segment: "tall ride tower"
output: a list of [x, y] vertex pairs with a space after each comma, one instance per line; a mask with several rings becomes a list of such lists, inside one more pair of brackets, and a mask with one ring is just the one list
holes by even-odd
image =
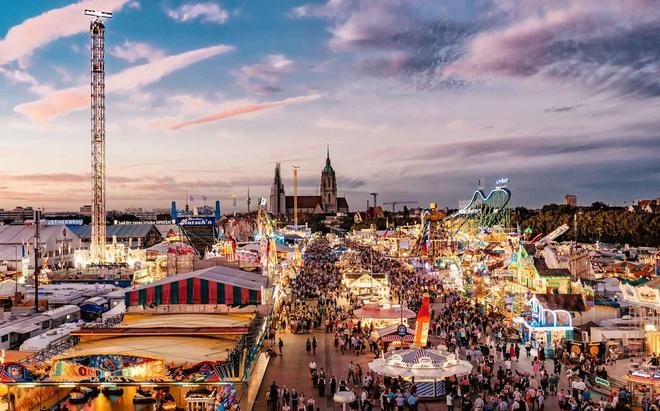
[[111, 13], [91, 10], [85, 10], [85, 14], [93, 17], [90, 27], [91, 39], [91, 139], [92, 171], [92, 205], [91, 238], [90, 253], [91, 261], [98, 262], [105, 262], [106, 243], [105, 184], [105, 88], [104, 65], [104, 39], [105, 27], [101, 19], [113, 17]]

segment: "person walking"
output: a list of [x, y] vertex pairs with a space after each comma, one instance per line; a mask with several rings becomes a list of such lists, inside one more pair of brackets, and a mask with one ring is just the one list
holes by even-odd
[[322, 399], [325, 395], [325, 378], [321, 375], [319, 378], [318, 383], [318, 387], [319, 395]]
[[349, 364], [347, 367], [347, 383], [351, 381], [352, 378], [353, 380], [353, 382], [356, 383], [354, 375], [354, 369], [355, 367], [352, 360]]
[[283, 348], [284, 344], [281, 338], [279, 338], [278, 345], [279, 350], [279, 354], [282, 355], [283, 353]]
[[269, 397], [271, 408], [272, 411], [276, 411], [277, 410], [279, 405], [278, 402], [279, 392], [279, 388], [275, 381], [273, 381], [270, 387]]
[[318, 343], [316, 337], [314, 336], [312, 340], [312, 345], [313, 355], [316, 355], [316, 352]]

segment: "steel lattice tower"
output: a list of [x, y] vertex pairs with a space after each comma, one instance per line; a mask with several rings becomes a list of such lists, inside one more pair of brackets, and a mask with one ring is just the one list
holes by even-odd
[[106, 201], [105, 182], [105, 89], [104, 66], [104, 41], [105, 27], [100, 17], [110, 18], [112, 14], [86, 10], [85, 14], [95, 16], [90, 25], [91, 41], [91, 146], [92, 184], [92, 204], [90, 257], [93, 262], [105, 262], [106, 244], [106, 220], [105, 205]]

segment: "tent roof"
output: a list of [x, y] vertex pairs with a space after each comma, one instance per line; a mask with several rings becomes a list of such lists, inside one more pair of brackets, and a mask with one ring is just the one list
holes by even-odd
[[19, 292], [25, 293], [26, 289], [23, 285], [19, 284], [17, 288], [15, 280], [10, 280], [0, 283], [0, 298], [6, 298], [14, 296], [16, 290], [21, 291]]
[[[251, 243], [246, 245], [239, 248], [239, 250], [256, 251], [257, 253], [260, 249], [260, 248], [259, 244], [255, 243]], [[277, 252], [281, 252], [290, 253], [295, 251], [295, 248], [280, 244], [276, 244], [276, 248]]]
[[[145, 237], [153, 230], [157, 230], [154, 224], [124, 224], [110, 225], [106, 227], [106, 236], [109, 237], [115, 236], [119, 238], [125, 238], [129, 237], [134, 238]], [[78, 237], [87, 239], [91, 237], [91, 225], [85, 225], [83, 226], [68, 226], [68, 229], [75, 233]]]
[[[0, 244], [15, 244], [20, 245], [24, 242], [28, 242], [33, 243], [35, 234], [35, 225], [0, 225]], [[67, 237], [76, 238], [77, 234], [71, 228], [75, 226], [67, 226], [59, 225], [55, 226], [41, 225], [40, 228], [40, 237], [42, 242], [48, 242], [52, 236], [60, 236], [63, 234], [63, 230], [67, 230]], [[11, 257], [13, 258], [14, 254], [14, 250], [12, 246], [11, 251]], [[20, 258], [21, 253], [20, 248], [18, 252]]]
[[263, 275], [240, 270], [228, 267], [220, 266], [216, 266], [204, 269], [174, 276], [167, 277], [159, 281], [149, 284], [137, 287], [133, 289], [126, 289], [126, 292], [150, 288], [156, 286], [175, 282], [191, 278], [198, 278], [210, 281], [217, 282], [254, 290], [259, 290], [267, 285], [267, 278]]

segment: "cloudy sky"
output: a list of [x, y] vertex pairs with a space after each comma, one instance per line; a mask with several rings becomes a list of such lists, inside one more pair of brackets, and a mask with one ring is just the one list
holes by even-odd
[[106, 53], [108, 208], [167, 207], [172, 198], [183, 202], [187, 193], [222, 200], [227, 209], [235, 192], [242, 208], [248, 185], [253, 197], [268, 194], [275, 161], [281, 161], [287, 192], [291, 194], [291, 165], [301, 165], [301, 193], [316, 192], [328, 143], [339, 182], [339, 194], [347, 196], [352, 208], [363, 208], [371, 191], [380, 192], [379, 201], [416, 200], [423, 204], [433, 201], [451, 207], [468, 196], [482, 176], [490, 186], [500, 177], [510, 177], [513, 203], [534, 206], [561, 201], [565, 193], [577, 194], [582, 205], [598, 200], [613, 203], [660, 196], [660, 7], [655, 0], [587, 0], [577, 1], [505, 0], [446, 1], [434, 0], [222, 0], [210, 1], [140, 0], [30, 0], [4, 3], [0, 19], [0, 207], [31, 205], [53, 210], [74, 209], [90, 202], [89, 67], [89, 19], [82, 14], [85, 8], [114, 12], [107, 24]]

